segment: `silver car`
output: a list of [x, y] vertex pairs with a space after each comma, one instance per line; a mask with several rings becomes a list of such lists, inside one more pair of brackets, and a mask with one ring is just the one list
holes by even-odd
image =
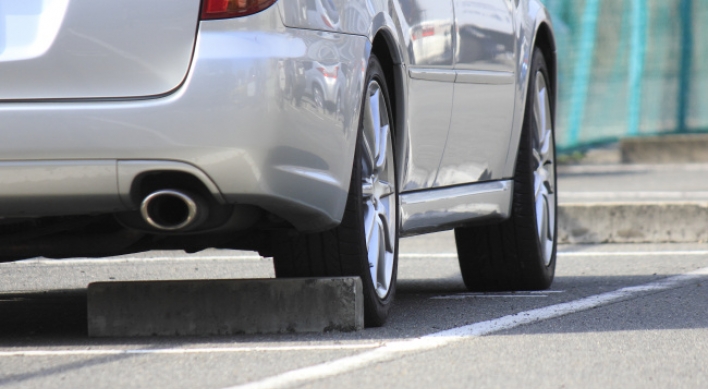
[[460, 266], [467, 288], [477, 291], [545, 289], [554, 277], [556, 242], [556, 192], [554, 130], [556, 56], [550, 16], [538, 0], [29, 0], [0, 0], [0, 261], [36, 257], [101, 257], [159, 249], [195, 251], [211, 248], [255, 250], [274, 259], [276, 277], [360, 276], [363, 281], [366, 325], [383, 325], [395, 295], [399, 237], [455, 229]]

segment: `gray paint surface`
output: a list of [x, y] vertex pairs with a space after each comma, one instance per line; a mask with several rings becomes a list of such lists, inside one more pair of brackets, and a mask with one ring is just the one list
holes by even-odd
[[[511, 2], [505, 0], [463, 1], [415, 0], [377, 1], [281, 0], [277, 5], [249, 17], [198, 22], [198, 1], [171, 2], [165, 11], [160, 2], [146, 6], [131, 0], [114, 11], [111, 4], [79, 0], [59, 0], [51, 4], [69, 4], [66, 13], [43, 12], [60, 25], [53, 44], [44, 55], [17, 61], [0, 61], [0, 68], [12, 83], [2, 83], [13, 98], [73, 98], [63, 102], [21, 102], [0, 104], [0, 119], [5, 141], [0, 147], [3, 161], [68, 160], [165, 160], [190, 164], [211, 178], [226, 202], [257, 205], [286, 219], [303, 232], [333, 227], [341, 220], [351, 175], [366, 59], [378, 32], [389, 40], [392, 59], [400, 68], [395, 111], [406, 115], [397, 121], [399, 173], [402, 191], [509, 178], [516, 151], [528, 75], [526, 71], [535, 31], [550, 18], [537, 0]], [[448, 72], [442, 81], [412, 79], [407, 70]], [[166, 93], [157, 98], [108, 101], [80, 100], [85, 97], [126, 97]], [[38, 0], [27, 0], [32, 12], [44, 11]], [[42, 198], [42, 183], [25, 191]], [[11, 16], [23, 10], [3, 8], [0, 12]], [[62, 204], [59, 208], [73, 210], [81, 207]], [[81, 86], [69, 91], [63, 83]], [[471, 132], [466, 128], [469, 121], [476, 122]], [[484, 37], [470, 40], [475, 31]]]
[[137, 97], [164, 94], [178, 87], [184, 79], [190, 67], [198, 23], [199, 1], [189, 0], [161, 1], [121, 0], [120, 5], [110, 1], [78, 0], [43, 1], [39, 0], [1, 1], [0, 6], [0, 18], [3, 30], [0, 44], [0, 100], [60, 99]]

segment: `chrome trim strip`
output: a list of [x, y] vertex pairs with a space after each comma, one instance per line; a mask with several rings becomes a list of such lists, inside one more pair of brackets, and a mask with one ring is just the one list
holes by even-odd
[[510, 72], [485, 71], [465, 70], [456, 70], [417, 68], [409, 69], [409, 75], [411, 79], [444, 82], [450, 82], [470, 84], [480, 84], [499, 85], [514, 84], [514, 73]]
[[510, 72], [480, 71], [462, 70], [457, 70], [455, 83], [478, 84], [486, 84], [497, 85], [514, 84], [514, 73]]
[[401, 236], [408, 236], [422, 233], [446, 230], [465, 224], [495, 220], [504, 220], [510, 216], [513, 191], [513, 181], [507, 180], [481, 183], [409, 193], [404, 193], [400, 195], [401, 213]]
[[456, 72], [452, 70], [438, 69], [427, 69], [417, 68], [415, 69], [409, 69], [409, 74], [412, 79], [431, 81], [447, 82], [451, 83], [455, 81], [456, 77]]

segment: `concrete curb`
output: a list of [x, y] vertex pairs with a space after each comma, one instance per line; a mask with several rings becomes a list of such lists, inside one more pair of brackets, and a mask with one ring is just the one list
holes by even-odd
[[685, 163], [708, 162], [708, 134], [673, 134], [671, 135], [635, 138], [630, 138], [621, 140], [620, 145], [622, 161], [626, 163]]
[[89, 337], [170, 336], [195, 336], [336, 331], [352, 331], [364, 329], [364, 318], [362, 284], [358, 277], [337, 278], [212, 280], [115, 282], [102, 282], [89, 284], [87, 299]]
[[660, 203], [607, 203], [585, 204], [563, 204], [559, 206], [559, 229], [558, 233], [559, 243], [699, 243], [708, 242], [708, 202], [682, 202], [670, 203], [662, 202]]

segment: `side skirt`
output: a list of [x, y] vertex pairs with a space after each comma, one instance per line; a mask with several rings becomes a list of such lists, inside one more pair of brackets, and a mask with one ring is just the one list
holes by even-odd
[[464, 225], [484, 224], [503, 221], [510, 216], [513, 191], [513, 180], [498, 181], [478, 183], [400, 194], [401, 214], [401, 236], [411, 236], [424, 233], [447, 230]]

